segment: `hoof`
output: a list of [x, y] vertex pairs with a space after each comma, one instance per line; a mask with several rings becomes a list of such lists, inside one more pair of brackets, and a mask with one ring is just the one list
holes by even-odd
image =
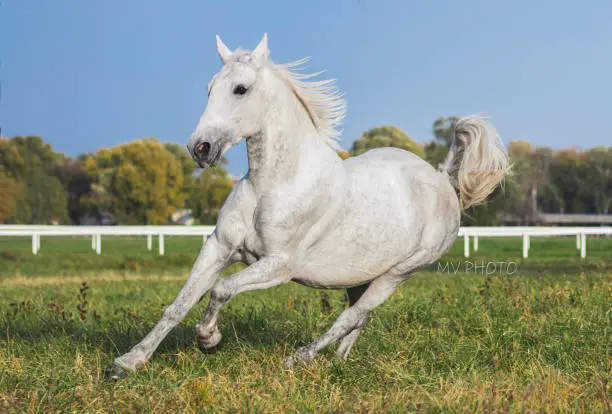
[[294, 364], [295, 364], [295, 360], [294, 356], [290, 356], [286, 358], [285, 363], [285, 368], [289, 370], [293, 370]]
[[198, 347], [202, 353], [209, 354], [214, 354], [219, 351], [220, 345], [221, 344], [219, 344], [212, 346], [207, 347], [200, 343], [199, 339], [198, 342]]
[[215, 353], [219, 348], [219, 344], [222, 338], [222, 336], [217, 326], [215, 326], [211, 331], [205, 331], [198, 326], [196, 326], [196, 336], [199, 349], [204, 353], [209, 354]]
[[309, 350], [308, 347], [302, 347], [297, 350], [294, 355], [288, 357], [285, 361], [285, 367], [291, 371], [297, 362], [301, 363], [305, 365], [309, 365], [314, 359], [316, 355], [313, 351]]
[[113, 363], [106, 368], [104, 373], [104, 377], [107, 379], [111, 379], [117, 381], [126, 378], [128, 374], [126, 370], [122, 367], [113, 362]]

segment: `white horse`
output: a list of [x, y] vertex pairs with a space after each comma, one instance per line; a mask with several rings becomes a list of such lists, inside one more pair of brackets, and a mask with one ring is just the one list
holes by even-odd
[[[198, 346], [204, 351], [214, 349], [221, 339], [216, 319], [221, 307], [238, 293], [277, 286], [292, 281], [317, 288], [347, 289], [350, 304], [325, 334], [308, 345], [300, 348], [286, 362], [289, 368], [297, 361], [309, 362], [324, 348], [340, 340], [337, 352], [342, 359], [347, 357], [371, 311], [385, 301], [399, 286], [419, 269], [439, 259], [455, 240], [460, 226], [460, 210], [485, 200], [509, 169], [507, 153], [494, 127], [475, 115], [456, 122], [450, 153], [438, 171], [416, 155], [400, 149], [388, 148], [376, 149], [343, 161], [336, 152], [337, 127], [344, 117], [346, 104], [334, 87], [334, 80], [308, 81], [311, 76], [295, 72], [307, 59], [281, 66], [270, 61], [267, 39], [265, 35], [253, 52], [238, 50], [231, 52], [217, 36], [217, 49], [224, 66], [213, 78], [208, 88], [208, 105], [187, 145], [189, 152], [200, 167], [214, 166], [227, 150], [245, 137], [248, 152], [249, 172], [236, 186], [223, 205], [214, 233], [207, 239], [182, 290], [150, 333], [127, 353], [116, 359], [106, 370], [107, 377], [118, 378], [145, 363], [169, 331], [181, 322], [191, 308], [212, 288], [209, 304], [196, 328]], [[246, 269], [217, 281], [218, 272], [238, 260], [249, 264]]]

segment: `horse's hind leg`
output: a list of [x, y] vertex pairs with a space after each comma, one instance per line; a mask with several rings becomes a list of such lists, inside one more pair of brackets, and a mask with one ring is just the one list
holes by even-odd
[[404, 262], [397, 265], [388, 273], [383, 275], [372, 281], [361, 295], [357, 298], [358, 291], [351, 292], [356, 300], [349, 308], [342, 312], [331, 328], [322, 336], [309, 345], [299, 348], [294, 355], [285, 360], [287, 367], [291, 368], [296, 360], [311, 362], [319, 351], [339, 339], [344, 338], [337, 351], [342, 356], [348, 355], [352, 346], [359, 335], [359, 330], [363, 327], [369, 313], [388, 299], [398, 286], [420, 268], [436, 259], [429, 250], [423, 249], [410, 257]]
[[[359, 327], [354, 329], [343, 338], [341, 342], [336, 351], [337, 354], [340, 358], [345, 359], [347, 358], [353, 346], [360, 334], [362, 328]], [[363, 294], [369, 286], [369, 284], [366, 284], [354, 287], [346, 289], [349, 302], [349, 307], [353, 306], [359, 299]]]
[[[364, 324], [370, 311], [380, 305], [394, 292], [397, 287], [404, 279], [396, 277], [386, 276], [382, 276], [370, 283], [370, 284], [357, 301], [350, 307], [342, 312], [331, 328], [323, 335], [312, 343], [297, 350], [295, 354], [286, 360], [286, 364], [289, 369], [293, 366], [294, 361], [299, 360], [306, 362], [312, 361], [319, 351], [336, 341], [347, 336], [349, 334], [355, 335], [353, 342], [358, 334], [353, 333], [356, 329], [360, 329]], [[351, 339], [347, 339], [347, 345], [350, 343]]]

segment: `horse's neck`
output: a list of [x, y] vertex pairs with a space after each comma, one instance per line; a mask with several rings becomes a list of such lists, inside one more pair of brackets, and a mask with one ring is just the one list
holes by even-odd
[[257, 193], [262, 194], [267, 191], [287, 184], [305, 186], [309, 181], [340, 167], [341, 160], [331, 147], [320, 137], [307, 111], [296, 99], [295, 95], [285, 87], [279, 87], [277, 94], [270, 99], [274, 104], [269, 107], [265, 117], [266, 125], [259, 134], [247, 139], [247, 148], [249, 164], [249, 180]]
[[[318, 174], [326, 174], [322, 169], [322, 161], [326, 161], [330, 168], [330, 163], [339, 162], [339, 158], [327, 144], [316, 135], [315, 129], [303, 131], [274, 126], [267, 129], [260, 134], [247, 139], [247, 149], [249, 165], [249, 171], [248, 176], [257, 193], [262, 193], [280, 185], [301, 182], [304, 174], [313, 179]], [[302, 136], [309, 133], [311, 136]]]

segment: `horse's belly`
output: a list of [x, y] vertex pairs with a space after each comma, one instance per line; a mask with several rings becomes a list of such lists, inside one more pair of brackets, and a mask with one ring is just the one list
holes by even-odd
[[380, 268], [376, 269], [364, 269], [354, 265], [350, 265], [337, 266], [333, 264], [326, 265], [309, 263], [302, 266], [296, 270], [296, 275], [291, 279], [294, 281], [304, 285], [316, 288], [326, 288], [330, 289], [345, 288], [362, 285], [371, 281], [385, 272], [385, 269]]
[[402, 262], [414, 252], [418, 247], [420, 240], [413, 235], [407, 227], [392, 222], [378, 228], [377, 232], [372, 232], [373, 226], [368, 230], [359, 226], [341, 226], [328, 235], [325, 239], [309, 249], [297, 263], [295, 280], [303, 284], [315, 287], [340, 288], [360, 285], [368, 282], [387, 272], [394, 266]]

